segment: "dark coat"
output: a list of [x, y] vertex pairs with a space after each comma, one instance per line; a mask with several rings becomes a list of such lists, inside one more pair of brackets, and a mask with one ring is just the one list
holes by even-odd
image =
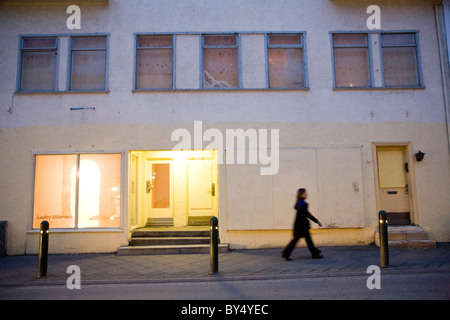
[[297, 211], [296, 217], [294, 225], [294, 237], [303, 237], [307, 234], [308, 234], [310, 228], [309, 219], [315, 222], [316, 223], [318, 223], [318, 220], [313, 216], [311, 214], [308, 210], [308, 203], [303, 200], [299, 200], [295, 205], [294, 207]]

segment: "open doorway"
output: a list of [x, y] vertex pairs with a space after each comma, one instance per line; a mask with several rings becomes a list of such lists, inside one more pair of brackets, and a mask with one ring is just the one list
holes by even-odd
[[218, 169], [217, 154], [215, 150], [169, 151], [136, 151], [130, 151], [129, 160], [129, 220], [130, 230], [146, 226], [167, 226], [182, 227], [190, 225], [209, 225], [209, 221], [212, 216], [218, 216], [218, 194], [217, 183]]

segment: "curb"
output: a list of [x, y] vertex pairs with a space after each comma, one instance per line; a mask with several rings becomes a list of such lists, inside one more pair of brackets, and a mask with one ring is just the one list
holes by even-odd
[[[137, 284], [168, 283], [203, 282], [228, 281], [247, 281], [270, 280], [299, 279], [333, 278], [346, 277], [367, 277], [369, 273], [358, 271], [360, 272], [343, 272], [325, 273], [303, 274], [269, 275], [237, 276], [228, 276], [216, 275], [194, 278], [166, 278], [144, 279], [127, 279], [95, 280], [82, 280], [82, 285], [92, 285]], [[37, 279], [28, 281], [15, 281], [0, 283], [0, 288], [8, 287], [33, 286], [66, 286], [66, 280], [55, 280]], [[381, 275], [400, 275], [435, 274], [450, 273], [450, 269], [396, 269], [394, 270], [382, 269]]]

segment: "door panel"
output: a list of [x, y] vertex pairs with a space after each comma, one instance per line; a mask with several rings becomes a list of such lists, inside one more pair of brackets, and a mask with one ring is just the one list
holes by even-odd
[[152, 177], [153, 181], [152, 190], [152, 209], [159, 209], [170, 208], [170, 163], [152, 163]]
[[145, 206], [147, 217], [148, 219], [163, 218], [173, 218], [173, 165], [171, 161], [157, 160], [146, 159], [145, 170]]
[[405, 179], [403, 159], [403, 152], [400, 150], [390, 150], [392, 151], [384, 150], [379, 150], [378, 153], [378, 166], [379, 182], [380, 188], [404, 188], [406, 184]]
[[195, 160], [190, 159], [188, 162], [188, 211], [189, 216], [215, 216], [216, 203], [215, 196], [217, 194], [213, 162], [213, 160]]

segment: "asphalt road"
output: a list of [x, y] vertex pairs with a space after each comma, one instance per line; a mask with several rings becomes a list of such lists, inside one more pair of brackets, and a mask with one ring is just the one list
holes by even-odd
[[367, 282], [369, 276], [340, 276], [307, 278], [307, 277], [287, 279], [206, 281], [128, 284], [81, 284], [81, 288], [69, 290], [65, 285], [49, 286], [45, 285], [33, 286], [0, 287], [0, 300], [17, 299], [31, 300], [35, 299], [70, 300], [86, 299], [151, 300], [157, 299], [162, 300], [262, 300], [341, 299], [365, 299], [438, 300], [450, 300], [450, 273], [435, 272], [437, 273], [395, 274], [382, 275], [380, 279], [381, 289], [368, 289]]

